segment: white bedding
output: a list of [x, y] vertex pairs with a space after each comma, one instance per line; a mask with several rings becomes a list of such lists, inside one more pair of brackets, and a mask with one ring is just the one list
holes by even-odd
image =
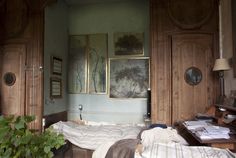
[[140, 155], [137, 153], [135, 153], [135, 158], [235, 158], [236, 156], [235, 154], [226, 149], [222, 149], [210, 147], [198, 146], [185, 146], [181, 144], [177, 143], [155, 143], [145, 148], [141, 155]]
[[[177, 132], [177, 130], [170, 127], [169, 127], [165, 129], [158, 127], [155, 128], [143, 131], [141, 135], [141, 142], [145, 150], [147, 148], [148, 150], [148, 147], [157, 142], [160, 143], [173, 143], [173, 142], [185, 145], [189, 145], [188, 144]], [[91, 158], [105, 158], [106, 154], [109, 149], [115, 142], [113, 142], [109, 141], [104, 144], [100, 145], [93, 153], [93, 157]]]
[[147, 146], [151, 145], [156, 142], [161, 143], [168, 143], [172, 142], [179, 143], [184, 145], [188, 145], [187, 141], [181, 136], [178, 134], [177, 130], [171, 127], [165, 128], [156, 127], [156, 128], [151, 129], [143, 131], [141, 135], [141, 142], [143, 146]]
[[80, 125], [76, 123], [68, 121], [69, 122], [64, 122], [60, 121], [52, 125], [53, 129], [54, 129], [58, 132], [64, 135], [65, 139], [69, 140], [71, 143], [82, 148], [93, 150], [94, 150], [99, 146], [106, 143], [107, 142], [114, 142], [123, 139], [132, 138], [136, 138], [140, 131], [142, 127], [138, 126], [118, 125]]

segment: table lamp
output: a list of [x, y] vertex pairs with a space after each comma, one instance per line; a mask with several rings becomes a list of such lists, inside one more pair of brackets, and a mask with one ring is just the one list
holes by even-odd
[[219, 71], [219, 77], [220, 87], [220, 91], [219, 104], [223, 104], [225, 96], [224, 87], [224, 71], [229, 70], [230, 68], [229, 64], [227, 59], [223, 58], [218, 58], [220, 59], [216, 59], [214, 66], [213, 71]]

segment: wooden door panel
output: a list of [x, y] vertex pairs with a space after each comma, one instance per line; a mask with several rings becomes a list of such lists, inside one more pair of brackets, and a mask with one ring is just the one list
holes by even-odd
[[[7, 46], [3, 46], [2, 52], [2, 56], [1, 83], [1, 111], [3, 115], [24, 115], [25, 107], [24, 108], [25, 102], [25, 73], [24, 69], [25, 69], [26, 50], [24, 45], [5, 45]], [[15, 75], [15, 83], [12, 85], [6, 85], [4, 77], [7, 73], [11, 73]]]
[[[213, 40], [212, 35], [208, 34], [183, 34], [181, 35], [177, 35], [172, 37], [172, 123], [177, 121], [189, 119], [193, 118], [196, 113], [200, 112], [204, 112], [209, 105], [209, 99], [212, 99], [212, 97], [208, 90], [212, 88], [212, 80], [210, 77], [211, 67], [208, 63], [212, 63], [213, 57], [212, 47], [213, 45]], [[186, 70], [192, 66], [196, 67], [201, 70], [203, 76], [201, 82], [197, 85], [193, 86], [188, 84], [185, 80], [184, 76]]]

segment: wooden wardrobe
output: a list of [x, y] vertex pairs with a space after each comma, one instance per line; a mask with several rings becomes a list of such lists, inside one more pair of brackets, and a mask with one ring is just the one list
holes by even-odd
[[6, 115], [36, 115], [36, 120], [31, 124], [31, 128], [41, 131], [41, 127], [43, 107], [43, 45], [44, 23], [44, 8], [49, 1], [50, 0], [0, 0], [0, 104], [1, 114]]
[[[203, 112], [211, 105], [215, 102], [218, 91], [218, 83], [217, 74], [212, 71], [214, 61], [218, 54], [218, 0], [150, 0], [150, 32], [151, 64], [152, 116], [152, 122], [157, 123], [165, 123], [170, 125], [180, 121], [193, 118], [195, 114]], [[196, 67], [202, 72], [202, 79], [200, 83], [196, 85], [189, 85], [185, 80], [185, 71], [191, 67]]]

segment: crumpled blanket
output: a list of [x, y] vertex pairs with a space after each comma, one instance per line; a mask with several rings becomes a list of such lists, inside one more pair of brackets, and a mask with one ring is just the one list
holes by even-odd
[[69, 140], [71, 143], [82, 148], [93, 150], [95, 150], [101, 145], [109, 141], [113, 141], [114, 142], [123, 139], [135, 139], [140, 131], [142, 127], [138, 126], [117, 125], [93, 125], [95, 126], [87, 125], [80, 125], [73, 122], [67, 121], [69, 122], [61, 122], [61, 121], [52, 125], [52, 126], [55, 131], [64, 135], [65, 139]]
[[140, 142], [140, 140], [138, 139], [125, 139], [118, 141], [110, 147], [107, 153], [105, 158], [133, 158], [135, 154], [134, 155], [137, 146]]

